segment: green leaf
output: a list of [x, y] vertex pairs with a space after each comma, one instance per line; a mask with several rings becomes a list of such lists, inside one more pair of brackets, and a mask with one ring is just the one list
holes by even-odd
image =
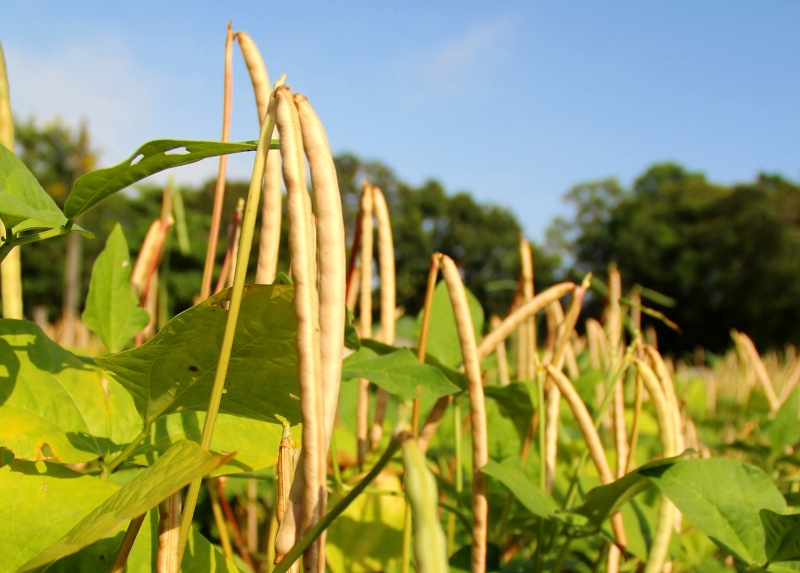
[[[283, 429], [281, 425], [222, 414], [218, 414], [210, 450], [214, 453], [225, 455], [236, 451], [236, 457], [212, 472], [211, 475], [225, 475], [234, 473], [256, 471], [275, 465]], [[199, 443], [205, 419], [205, 413], [190, 411], [183, 411], [160, 418], [152, 425], [150, 434], [141, 445], [134, 450], [129, 461], [135, 464], [150, 465], [178, 440], [187, 439]]]
[[17, 231], [16, 227], [28, 221], [35, 221], [35, 227], [50, 229], [61, 227], [67, 222], [65, 217], [52, 198], [47, 194], [33, 175], [19, 158], [11, 151], [0, 143], [0, 218], [7, 229]]
[[[436, 368], [419, 362], [414, 354], [408, 349], [401, 349], [386, 355], [380, 355], [365, 346], [345, 359], [342, 366], [342, 380], [365, 378], [387, 391], [404, 399], [412, 399], [418, 397], [436, 398], [458, 392], [459, 388], [453, 384]], [[417, 393], [417, 386], [421, 386], [421, 393]]]
[[119, 488], [89, 476], [84, 476], [53, 462], [28, 462], [15, 460], [0, 469], [0, 527], [0, 571], [15, 571], [23, 564], [59, 538], [80, 520], [77, 516], [87, 514], [91, 509], [101, 504]]
[[[436, 368], [443, 373], [448, 380], [457, 386], [462, 390], [466, 390], [467, 384], [464, 372], [451, 367], [447, 366], [438, 359], [427, 352], [425, 358], [425, 363]], [[366, 347], [372, 350], [377, 354], [381, 356], [401, 350], [403, 348], [408, 348], [416, 357], [419, 350], [415, 347], [398, 347], [382, 343], [372, 339], [364, 339], [360, 341], [360, 346]]]
[[[72, 471], [59, 464], [50, 462], [29, 462], [17, 460], [0, 469], [0, 515], [5, 516], [0, 522], [0, 571], [14, 571], [62, 537], [84, 517], [119, 490], [120, 486]], [[119, 548], [127, 523], [121, 528], [106, 532], [106, 536], [75, 553], [51, 564], [47, 569], [48, 573], [72, 573], [76, 571], [103, 571]], [[234, 573], [239, 571], [200, 534], [192, 529], [183, 563], [182, 572], [228, 571]], [[126, 570], [130, 573], [143, 573], [155, 570], [155, 559], [158, 513], [152, 510], [145, 520], [129, 557]]]
[[[130, 392], [141, 415], [149, 423], [168, 413], [185, 410], [205, 411], [212, 388], [227, 312], [221, 304], [229, 298], [230, 289], [226, 289], [173, 318], [155, 337], [140, 347], [107, 357], [94, 359], [98, 365]], [[220, 412], [258, 420], [279, 423], [278, 414], [293, 424], [300, 422], [297, 381], [296, 322], [293, 305], [294, 288], [290, 286], [264, 285], [246, 285], [244, 293], [220, 408]]]
[[[472, 548], [469, 544], [457, 550], [449, 559], [450, 573], [469, 573], [473, 570], [472, 565]], [[487, 543], [487, 550], [485, 571], [488, 573], [498, 573], [502, 571], [501, 564], [501, 559], [502, 553], [499, 547], [493, 543]]]
[[19, 569], [19, 573], [39, 570], [53, 561], [72, 554], [102, 538], [124, 525], [132, 519], [150, 510], [167, 497], [196, 478], [202, 477], [226, 462], [225, 457], [211, 455], [192, 442], [184, 440], [178, 442], [150, 467], [109, 497], [99, 506], [83, 519], [58, 541], [27, 562]]
[[116, 352], [123, 348], [128, 341], [145, 327], [149, 320], [149, 313], [139, 306], [139, 300], [130, 285], [130, 279], [132, 268], [127, 243], [121, 227], [118, 223], [109, 235], [104, 249], [97, 258], [93, 266], [86, 306], [82, 316], [84, 323], [99, 336], [109, 352]]
[[359, 350], [361, 346], [361, 342], [353, 323], [353, 315], [348, 309], [346, 312], [345, 329], [344, 346], [349, 349], [354, 350]]
[[80, 177], [75, 181], [72, 190], [65, 203], [64, 214], [73, 221], [110, 195], [127, 187], [153, 174], [175, 167], [190, 164], [209, 157], [255, 150], [257, 146], [256, 142], [228, 143], [208, 141], [176, 140], [154, 140], [143, 145], [128, 159], [115, 166], [90, 172]]
[[622, 506], [638, 494], [654, 486], [646, 474], [652, 471], [663, 471], [673, 466], [677, 463], [687, 463], [683, 459], [686, 454], [673, 457], [651, 461], [630, 472], [623, 477], [609, 484], [594, 488], [587, 493], [582, 504], [571, 511], [586, 517], [592, 525], [599, 528], [606, 520]]
[[[445, 282], [441, 280], [435, 290], [431, 312], [427, 348], [427, 353], [438, 359], [445, 365], [452, 368], [458, 367], [463, 361], [456, 325], [451, 303]], [[479, 301], [469, 290], [465, 289], [476, 338], [477, 342], [480, 343], [484, 322], [484, 313]], [[415, 336], [419, 336], [422, 319], [422, 310], [416, 320]]]
[[770, 441], [773, 453], [779, 453], [783, 451], [785, 447], [793, 445], [800, 441], [800, 388], [795, 388], [790, 394], [778, 411], [774, 419], [765, 426], [764, 432]]
[[493, 400], [497, 403], [500, 414], [512, 421], [517, 432], [520, 440], [524, 440], [529, 430], [533, 414], [533, 405], [528, 384], [521, 382], [513, 382], [506, 386], [484, 386], [485, 397]]
[[659, 468], [646, 472], [647, 477], [672, 501], [683, 514], [685, 518], [715, 542], [721, 548], [747, 564], [765, 563], [766, 559], [764, 530], [758, 513], [764, 508], [782, 514], [787, 506], [783, 497], [766, 474], [754, 466], [731, 459], [714, 458], [689, 460], [672, 466], [663, 471]]
[[519, 502], [534, 515], [547, 519], [564, 520], [557, 517], [559, 506], [551, 496], [536, 485], [532, 481], [512, 459], [500, 464], [493, 460], [489, 460], [488, 464], [482, 469], [483, 473], [495, 479], [507, 487]]
[[768, 561], [773, 562], [800, 560], [800, 514], [784, 515], [763, 508], [759, 513], [760, 518], [765, 530], [765, 550]]
[[28, 321], [5, 319], [0, 321], [0, 434], [0, 445], [12, 450], [18, 459], [54, 459], [64, 463], [87, 462], [119, 451], [141, 431], [142, 423], [129, 394], [113, 380], [104, 380], [93, 366], [62, 348], [47, 337], [38, 326]]
[[[331, 525], [327, 531], [327, 564], [331, 573], [349, 573], [355, 571], [395, 571], [401, 558], [404, 516], [406, 507], [399, 477], [392, 471], [384, 471], [377, 475], [370, 487], [375, 491], [396, 492], [397, 495], [384, 495], [369, 493], [363, 493], [357, 497]], [[330, 508], [340, 501], [342, 494], [333, 492], [329, 501]]]
[[[110, 559], [116, 556], [124, 535], [124, 527], [115, 536], [101, 539], [73, 554], [58, 560], [47, 567], [47, 573], [103, 572], [108, 570]], [[227, 560], [218, 548], [212, 544], [192, 526], [190, 531], [186, 550], [180, 571], [184, 573], [242, 573], [233, 562]], [[125, 573], [150, 573], [156, 570], [158, 512], [156, 509], [149, 511], [126, 562]]]

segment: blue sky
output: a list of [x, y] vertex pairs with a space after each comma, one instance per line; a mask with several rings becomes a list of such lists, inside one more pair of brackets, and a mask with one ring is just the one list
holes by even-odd
[[[800, 173], [800, 2], [681, 1], [663, 2], [283, 2], [0, 2], [0, 39], [6, 52], [14, 113], [44, 120], [60, 115], [73, 125], [85, 116], [104, 165], [115, 163], [130, 155], [140, 143], [157, 138], [219, 139], [221, 127], [222, 73], [225, 25], [232, 18], [234, 29], [247, 31], [260, 47], [272, 80], [286, 72], [288, 85], [307, 96], [325, 124], [334, 152], [347, 151], [386, 162], [404, 179], [415, 184], [436, 177], [450, 191], [469, 190], [480, 200], [506, 205], [518, 215], [530, 237], [540, 241], [552, 216], [569, 213], [560, 196], [576, 182], [615, 176], [627, 184], [652, 163], [672, 159], [721, 183], [751, 180], [761, 170], [799, 180]], [[251, 87], [239, 54], [235, 53], [232, 140], [255, 139], [257, 122]], [[199, 182], [216, 173], [216, 163], [211, 160], [176, 171], [178, 181]], [[249, 178], [252, 158], [236, 157], [229, 165], [231, 177]]]

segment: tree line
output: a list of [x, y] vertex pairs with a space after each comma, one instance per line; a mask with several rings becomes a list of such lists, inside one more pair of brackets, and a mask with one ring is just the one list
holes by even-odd
[[[681, 328], [681, 334], [646, 316], [658, 331], [659, 345], [668, 352], [689, 352], [698, 344], [716, 353], [730, 346], [729, 329], [745, 330], [762, 350], [800, 341], [800, 185], [779, 176], [762, 174], [752, 182], [727, 186], [709, 182], [702, 173], [691, 172], [674, 163], [651, 166], [627, 189], [614, 178], [576, 185], [564, 197], [574, 208], [574, 217], [553, 221], [544, 245], [533, 244], [536, 290], [565, 278], [578, 278], [587, 270], [602, 278], [611, 262], [619, 266], [626, 289], [639, 284], [665, 296], [644, 303], [670, 316]], [[354, 229], [362, 178], [367, 178], [383, 190], [390, 208], [395, 245], [398, 304], [414, 316], [422, 306], [430, 254], [439, 250], [457, 260], [467, 285], [488, 312], [504, 316], [511, 304], [520, 270], [519, 239], [523, 229], [514, 214], [503, 206], [476, 202], [468, 192], [449, 194], [439, 182], [431, 179], [417, 187], [404, 182], [386, 165], [345, 153], [335, 156], [347, 229]], [[91, 267], [115, 221], [121, 221], [134, 257], [151, 222], [161, 214], [161, 188], [142, 186], [131, 192], [116, 194], [87, 215], [81, 224], [97, 236], [69, 249], [65, 240], [44, 241], [22, 247], [23, 289], [27, 317], [35, 306], [43, 306], [52, 321], [67, 312], [79, 312], [87, 291]], [[94, 167], [96, 157], [84, 127], [76, 130], [59, 121], [40, 124], [31, 119], [17, 123], [17, 152], [60, 206], [76, 178]], [[165, 281], [170, 311], [174, 314], [191, 306], [200, 286], [215, 183], [210, 181], [201, 186], [181, 188], [190, 238], [189, 250], [182, 252], [173, 238], [169, 254]], [[223, 221], [229, 220], [239, 198], [246, 196], [248, 183], [232, 181], [227, 183]], [[283, 228], [281, 262], [288, 265], [287, 228]], [[587, 310], [599, 315], [599, 295]], [[219, 241], [219, 261], [224, 254], [225, 240]], [[672, 298], [674, 305], [658, 305]], [[249, 268], [255, 268], [255, 251]]]

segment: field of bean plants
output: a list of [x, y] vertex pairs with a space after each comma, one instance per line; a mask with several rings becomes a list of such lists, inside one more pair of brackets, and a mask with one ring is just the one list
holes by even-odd
[[[642, 316], [678, 328], [649, 304], [647, 284], [624, 291], [618, 269], [534, 292], [535, 265], [529, 243], [521, 237], [519, 281], [506, 316], [488, 316], [464, 283], [455, 260], [441, 253], [418, 253], [430, 263], [423, 311], [407, 317], [396, 301], [392, 215], [380, 187], [364, 180], [356, 228], [345, 229], [337, 177], [323, 124], [307, 97], [289, 89], [290, 77], [271, 82], [253, 38], [227, 28], [222, 137], [220, 141], [158, 140], [145, 143], [120, 165], [89, 172], [78, 178], [61, 210], [14, 152], [14, 133], [4, 61], [0, 52], [0, 200], [3, 315], [0, 325], [0, 571], [213, 572], [581, 572], [800, 571], [800, 459], [793, 448], [800, 442], [800, 354], [793, 348], [761, 356], [746, 332], [731, 332], [733, 350], [720, 358], [700, 353], [692, 363], [661, 356], [654, 329], [642, 326]], [[134, 261], [122, 224], [115, 227], [94, 263], [85, 312], [71, 328], [89, 328], [83, 342], [64, 344], [65, 331], [23, 319], [19, 251], [35, 241], [58, 241], [72, 233], [92, 236], [79, 219], [105, 199], [156, 173], [209, 158], [219, 158], [219, 173], [209, 235], [206, 263], [195, 306], [158, 325], [165, 308], [157, 282], [168, 266], [166, 244], [189, 236], [179, 191], [167, 184], [160, 218], [154, 220]], [[258, 141], [230, 142], [232, 60], [237, 45], [251, 76], [260, 126]], [[254, 154], [249, 192], [230, 222], [222, 222], [227, 154]], [[282, 220], [288, 220], [289, 273], [278, 272]], [[602, 321], [581, 314], [588, 298], [604, 300]], [[228, 241], [224, 259], [215, 261], [218, 241]], [[257, 268], [246, 268], [252, 248], [258, 250]]]

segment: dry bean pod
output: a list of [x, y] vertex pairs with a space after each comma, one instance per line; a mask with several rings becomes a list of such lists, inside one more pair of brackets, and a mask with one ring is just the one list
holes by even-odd
[[455, 318], [467, 381], [470, 403], [470, 412], [472, 428], [473, 472], [472, 494], [473, 502], [472, 573], [485, 573], [488, 529], [488, 501], [486, 491], [486, 478], [481, 470], [488, 462], [488, 441], [486, 411], [481, 374], [476, 341], [464, 285], [455, 263], [448, 256], [442, 256], [442, 275], [446, 283]]
[[[378, 253], [380, 284], [380, 328], [377, 339], [384, 344], [393, 345], [395, 336], [395, 320], [396, 298], [394, 248], [389, 210], [384, 196], [380, 188], [373, 186], [373, 204], [378, 234]], [[376, 450], [380, 442], [383, 432], [383, 426], [389, 394], [384, 388], [378, 390], [373, 423], [370, 433], [370, 450]]]
[[[302, 509], [300, 517], [300, 531], [288, 532], [287, 511], [276, 544], [277, 555], [281, 558], [295, 542], [297, 534], [303, 535], [318, 521], [324, 483], [320, 481], [324, 427], [322, 416], [322, 398], [319, 362], [318, 318], [315, 312], [318, 302], [314, 264], [314, 246], [310, 239], [310, 202], [305, 184], [302, 144], [298, 137], [300, 132], [297, 110], [288, 87], [282, 86], [275, 91], [276, 102], [276, 122], [280, 136], [284, 179], [287, 189], [287, 214], [290, 226], [289, 244], [292, 261], [292, 277], [295, 289], [294, 305], [297, 322], [296, 346], [297, 350], [301, 417], [303, 425], [303, 446], [301, 456], [302, 480], [296, 480], [291, 496], [296, 504], [295, 490], [302, 488]], [[315, 542], [304, 555], [304, 567], [306, 571], [318, 571], [319, 550]]]
[[182, 497], [182, 492], [178, 491], [159, 504], [158, 543], [156, 566], [156, 573], [178, 573], [180, 566], [178, 559]]

